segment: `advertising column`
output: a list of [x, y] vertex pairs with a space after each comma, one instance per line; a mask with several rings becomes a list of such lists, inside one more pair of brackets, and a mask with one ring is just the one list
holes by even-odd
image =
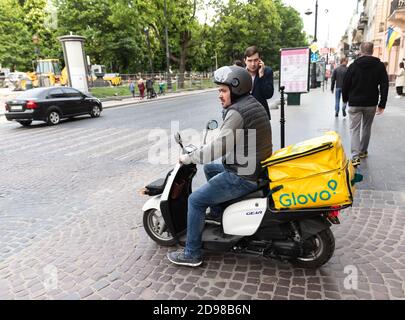
[[85, 38], [81, 36], [75, 35], [65, 35], [67, 36], [58, 37], [62, 44], [64, 56], [65, 64], [67, 69], [68, 77], [68, 85], [83, 92], [88, 93], [88, 68], [86, 56], [84, 50], [84, 44]]

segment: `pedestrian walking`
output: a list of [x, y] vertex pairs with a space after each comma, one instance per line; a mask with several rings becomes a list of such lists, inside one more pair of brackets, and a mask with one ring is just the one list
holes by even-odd
[[395, 83], [397, 94], [396, 98], [400, 98], [403, 97], [403, 88], [405, 84], [405, 75], [404, 62], [401, 62], [399, 65], [399, 70], [396, 76], [396, 80]]
[[148, 99], [149, 99], [153, 98], [155, 94], [154, 91], [153, 86], [153, 82], [152, 78], [148, 77], [146, 81], [147, 98]]
[[159, 84], [159, 93], [160, 95], [164, 95], [164, 89], [165, 83], [163, 79], [160, 79]]
[[144, 82], [142, 78], [142, 76], [138, 81], [137, 86], [138, 84], [138, 88], [140, 92], [140, 99], [142, 100], [144, 98], [145, 86]]
[[262, 104], [266, 111], [269, 119], [271, 119], [269, 108], [267, 101], [269, 99], [273, 96], [274, 92], [273, 77], [273, 72], [271, 68], [266, 66], [261, 58], [259, 50], [256, 46], [250, 46], [245, 51], [244, 58], [244, 62], [247, 70], [250, 74], [252, 78], [252, 86], [251, 94]]
[[360, 57], [355, 60], [348, 68], [344, 81], [342, 89], [343, 102], [349, 104], [348, 110], [350, 121], [351, 149], [352, 163], [356, 166], [360, 164], [360, 158], [364, 158], [368, 156], [368, 149], [371, 132], [371, 128], [375, 115], [381, 115], [385, 109], [388, 94], [389, 84], [387, 71], [383, 63], [377, 58], [372, 56], [373, 50], [373, 42], [363, 42], [360, 46]]
[[132, 97], [135, 97], [135, 85], [130, 79], [129, 82], [129, 89], [132, 95]]
[[[342, 91], [343, 81], [347, 71], [347, 63], [348, 61], [346, 57], [344, 57], [340, 59], [340, 66], [334, 69], [332, 74], [331, 83], [331, 91], [333, 94], [335, 90], [335, 117], [339, 116], [340, 107], [340, 103]], [[342, 113], [343, 117], [346, 117], [346, 103], [343, 103], [342, 108]]]

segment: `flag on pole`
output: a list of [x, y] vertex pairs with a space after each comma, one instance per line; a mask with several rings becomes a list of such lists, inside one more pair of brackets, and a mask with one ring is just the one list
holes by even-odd
[[395, 31], [393, 27], [389, 27], [388, 30], [387, 34], [386, 47], [387, 47], [389, 51], [393, 45], [395, 41], [400, 35], [397, 31]]

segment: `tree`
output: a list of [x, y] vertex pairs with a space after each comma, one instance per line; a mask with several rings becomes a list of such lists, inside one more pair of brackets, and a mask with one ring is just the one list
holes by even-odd
[[149, 21], [149, 25], [154, 31], [154, 35], [160, 44], [160, 50], [165, 49], [164, 40], [164, 31], [165, 25], [167, 25], [170, 42], [170, 61], [176, 64], [179, 72], [178, 87], [183, 89], [184, 85], [184, 75], [189, 57], [192, 47], [197, 46], [200, 40], [195, 37], [201, 29], [196, 17], [196, 10], [200, 1], [196, 0], [167, 0], [167, 13], [165, 18], [164, 13], [164, 0], [155, 0], [149, 7], [150, 10], [148, 15]]
[[[204, 4], [201, 0], [44, 0], [0, 0], [0, 62], [4, 65], [28, 68], [35, 57], [35, 48], [41, 57], [62, 57], [62, 47], [57, 37], [72, 33], [86, 37], [85, 50], [93, 64], [104, 64], [112, 72], [131, 73], [147, 70], [151, 62], [154, 71], [166, 70], [165, 26], [167, 26], [169, 37], [170, 61], [173, 70], [177, 69], [179, 73], [179, 88], [183, 86], [184, 74], [186, 70], [204, 71], [211, 70], [217, 57], [219, 66], [232, 63], [234, 59], [242, 59], [247, 46], [256, 45], [261, 49], [265, 64], [277, 69], [279, 62], [279, 48], [284, 47], [294, 47], [306, 45], [302, 21], [297, 11], [284, 5], [281, 0], [230, 0], [225, 4], [220, 0], [211, 1], [217, 12], [212, 25], [198, 23], [195, 10]], [[50, 14], [48, 8], [53, 4], [58, 11], [57, 24], [49, 24]], [[35, 46], [32, 40], [34, 35], [39, 37], [39, 43]], [[168, 7], [164, 15], [164, 2]]]
[[231, 0], [225, 5], [216, 3], [219, 8], [216, 18], [215, 28], [216, 32], [215, 36], [217, 45], [218, 58], [221, 65], [225, 64], [229, 64], [236, 59], [242, 59], [245, 49], [252, 45], [258, 46], [262, 51], [265, 63], [268, 64], [274, 62], [274, 57], [268, 54], [275, 45], [275, 37], [281, 30], [281, 21], [280, 16], [273, 1], [271, 0], [255, 0], [251, 1]]
[[34, 47], [33, 43], [33, 50], [36, 51], [36, 57], [47, 58], [62, 57], [62, 51], [58, 40], [56, 36], [56, 30], [57, 26], [56, 21], [54, 26], [50, 21], [50, 16], [52, 13], [47, 9], [54, 3], [50, 0], [25, 0], [22, 8], [24, 15], [24, 23], [27, 27], [30, 33], [31, 37], [36, 36], [39, 42]]
[[[297, 10], [289, 6], [285, 6], [280, 0], [274, 0], [281, 18], [281, 32], [279, 35], [277, 43], [277, 51], [273, 50], [272, 54], [278, 54], [279, 48], [286, 48], [301, 47], [308, 46], [307, 37], [306, 33], [303, 30], [303, 22]], [[278, 60], [274, 66], [278, 69], [279, 67], [279, 61]]]
[[198, 25], [193, 36], [194, 36], [194, 44], [196, 41], [199, 45], [194, 45], [190, 47], [190, 52], [188, 60], [186, 65], [188, 70], [200, 71], [205, 71], [212, 70], [213, 66], [215, 66], [215, 45], [213, 37], [214, 31], [212, 27], [206, 24], [202, 25]]
[[281, 0], [251, 0], [247, 1], [237, 0], [229, 0], [228, 4], [223, 4], [222, 1], [213, 1], [213, 5], [217, 8], [217, 14], [215, 18], [215, 41], [217, 44], [216, 48], [220, 65], [228, 64], [232, 63], [234, 59], [243, 59], [243, 55], [246, 48], [252, 45], [256, 45], [261, 51], [264, 62], [277, 70], [279, 66], [279, 49], [283, 47], [291, 47], [302, 46], [306, 44], [302, 21], [297, 11], [282, 4]]
[[[111, 26], [115, 31], [109, 34], [109, 40], [111, 51], [117, 61], [121, 62], [125, 65], [123, 69], [130, 73], [135, 72], [145, 71], [151, 59], [153, 66], [159, 65], [158, 71], [160, 69], [160, 62], [163, 58], [155, 60], [156, 54], [160, 49], [160, 43], [156, 39], [152, 31], [148, 26], [152, 23], [159, 17], [154, 17], [152, 8], [153, 8], [152, 2], [148, 0], [117, 0], [112, 3], [111, 8], [111, 15], [109, 19]], [[144, 31], [147, 27], [148, 34]]]
[[32, 44], [30, 34], [27, 27], [23, 22], [23, 12], [19, 3], [15, 0], [0, 0], [0, 63], [4, 67], [25, 71], [31, 67], [31, 61], [34, 55], [34, 51], [31, 47]]
[[[102, 64], [107, 66], [107, 68], [114, 72], [130, 72], [138, 62], [137, 58], [139, 54], [138, 45], [143, 34], [138, 32], [136, 20], [137, 12], [132, 10], [137, 7], [131, 5], [137, 1], [89, 0], [84, 0], [80, 1], [70, 0], [59, 0], [58, 8], [60, 13], [58, 35], [64, 35], [72, 33], [86, 37], [85, 46], [86, 55], [89, 55], [92, 64]], [[129, 21], [126, 12], [130, 12], [133, 16]]]

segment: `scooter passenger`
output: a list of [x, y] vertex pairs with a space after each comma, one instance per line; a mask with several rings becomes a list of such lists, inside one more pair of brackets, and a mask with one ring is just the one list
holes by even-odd
[[[262, 173], [260, 162], [272, 155], [272, 138], [271, 127], [265, 108], [250, 94], [252, 87], [252, 79], [250, 75], [244, 68], [236, 66], [226, 66], [218, 69], [214, 74], [214, 81], [218, 86], [219, 97], [223, 110], [223, 121], [218, 136], [211, 142], [201, 147], [190, 154], [181, 155], [179, 161], [184, 164], [205, 164], [204, 169], [207, 179], [205, 184], [191, 194], [188, 200], [187, 227], [187, 236], [186, 245], [184, 250], [168, 253], [168, 259], [175, 264], [195, 267], [202, 264], [202, 235], [205, 223], [205, 213], [209, 206], [213, 213], [220, 213], [217, 205], [230, 200], [241, 197], [258, 189], [257, 183]], [[222, 157], [222, 164], [209, 163]]]

